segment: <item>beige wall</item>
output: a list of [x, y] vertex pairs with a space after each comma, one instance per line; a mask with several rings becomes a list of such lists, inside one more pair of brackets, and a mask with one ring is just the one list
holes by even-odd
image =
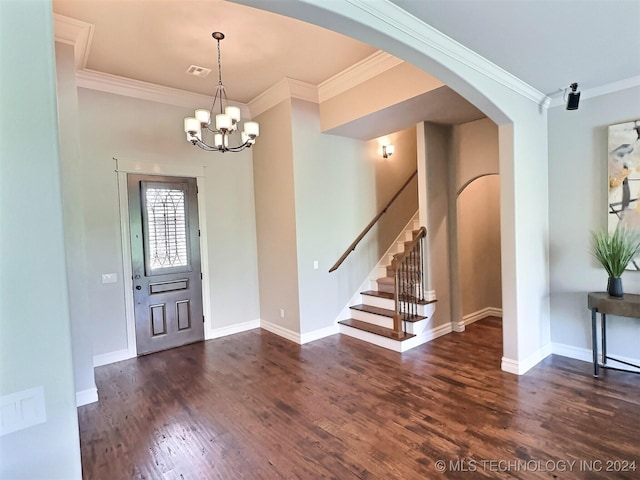
[[[329, 273], [329, 269], [361, 231], [392, 197], [416, 168], [415, 131], [409, 130], [390, 134], [385, 140], [394, 143], [397, 152], [387, 160], [381, 157], [378, 139], [367, 142], [321, 133], [319, 107], [314, 103], [293, 99], [282, 102], [259, 116], [261, 135], [254, 148], [254, 173], [260, 288], [261, 319], [286, 330], [289, 335], [299, 335], [302, 342], [305, 335], [333, 327], [333, 322], [417, 208], [416, 181], [411, 184], [381, 222], [370, 233], [337, 271]], [[285, 309], [285, 319], [280, 316], [280, 309]]]
[[426, 192], [425, 198], [426, 202], [428, 263], [426, 267], [428, 274], [428, 289], [435, 291], [438, 303], [432, 320], [435, 327], [452, 322], [451, 301], [451, 258], [450, 243], [452, 226], [449, 212], [451, 203], [450, 186], [449, 187], [452, 163], [452, 155], [451, 151], [452, 139], [451, 127], [424, 122], [422, 130], [424, 136]]
[[[383, 160], [378, 139], [367, 142], [321, 133], [318, 105], [298, 100], [292, 100], [297, 250], [301, 321], [301, 333], [308, 333], [332, 326], [333, 321], [355, 293], [386, 250], [417, 209], [417, 181], [412, 182], [380, 221], [337, 271], [329, 273], [329, 269], [364, 228], [388, 202], [416, 169], [416, 145], [414, 129], [389, 134], [384, 140], [394, 144], [396, 151], [393, 156]], [[313, 269], [313, 261], [318, 261], [319, 269]]]
[[501, 298], [502, 288], [501, 282], [500, 215], [499, 154], [498, 149], [498, 128], [491, 120], [487, 118], [455, 126], [453, 130], [456, 174], [453, 194], [457, 197], [455, 214], [456, 220], [456, 260], [457, 286], [458, 296], [454, 299], [459, 305], [459, 317], [467, 316], [487, 308], [502, 308]]
[[[261, 320], [269, 322], [296, 333], [300, 333], [300, 315], [298, 289], [298, 276], [293, 154], [291, 116], [291, 100], [286, 100], [258, 116], [256, 120], [261, 124], [261, 135], [253, 149], [253, 162], [256, 227], [258, 243], [258, 256], [260, 315]], [[280, 310], [284, 310], [284, 319]]]
[[463, 316], [475, 313], [487, 308], [501, 308], [500, 220], [499, 175], [489, 175], [478, 178], [470, 183], [458, 197], [457, 207], [458, 211], [457, 219], [458, 261], [462, 310]]
[[443, 86], [441, 82], [424, 71], [408, 63], [402, 63], [332, 98], [325, 101], [320, 105], [321, 125], [322, 131], [327, 131], [388, 107]]
[[457, 151], [458, 161], [458, 167], [456, 173], [456, 192], [460, 193], [465, 185], [481, 175], [494, 174], [499, 174], [498, 137], [498, 130], [496, 124], [486, 117], [480, 120], [466, 123], [454, 127], [455, 134], [458, 139]]

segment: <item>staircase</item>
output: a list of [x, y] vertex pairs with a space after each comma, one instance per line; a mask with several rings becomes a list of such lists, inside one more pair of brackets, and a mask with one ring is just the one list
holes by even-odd
[[[402, 254], [412, 243], [419, 231], [420, 226], [416, 214], [372, 272], [368, 287], [355, 296], [349, 310], [351, 318], [338, 321], [340, 333], [366, 341], [373, 344], [399, 352], [403, 352], [422, 344], [438, 336], [438, 332], [428, 328], [435, 309], [436, 300], [427, 295], [422, 299], [416, 297], [416, 292], [405, 292], [399, 296], [404, 311], [402, 315], [400, 332], [394, 328], [394, 317], [396, 313], [394, 270], [392, 264], [395, 255]], [[423, 259], [415, 258], [413, 264], [401, 271], [400, 277], [418, 278], [415, 273], [420, 277], [417, 265], [421, 265]], [[417, 286], [421, 287], [422, 279]]]

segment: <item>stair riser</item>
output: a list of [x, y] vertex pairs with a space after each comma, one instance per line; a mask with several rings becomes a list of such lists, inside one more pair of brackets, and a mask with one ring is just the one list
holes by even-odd
[[[373, 283], [374, 288], [381, 292], [389, 293], [393, 294], [395, 293], [394, 288], [394, 283], [388, 283], [385, 281], [377, 281]], [[418, 284], [416, 284], [414, 292], [411, 292], [414, 296], [419, 297], [420, 295], [420, 290], [421, 286]]]
[[385, 317], [379, 315], [352, 309], [351, 314], [352, 318], [370, 323], [379, 326], [392, 329], [393, 327], [393, 319], [389, 317]]
[[386, 309], [393, 310], [395, 309], [395, 303], [393, 299], [389, 299], [373, 296], [366, 295], [362, 295], [362, 303], [364, 304]]
[[418, 335], [424, 331], [427, 326], [429, 322], [429, 319], [425, 319], [417, 322], [406, 322], [406, 332], [411, 334]]
[[[394, 300], [377, 297], [374, 296], [362, 295], [362, 303], [364, 304], [386, 309], [393, 310], [395, 309], [395, 304]], [[422, 316], [428, 316], [432, 309], [431, 305], [422, 305], [417, 305], [417, 310], [416, 314]]]

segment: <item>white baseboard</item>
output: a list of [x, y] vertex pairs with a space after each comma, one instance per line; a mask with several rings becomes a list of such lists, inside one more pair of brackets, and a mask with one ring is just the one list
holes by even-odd
[[495, 307], [487, 307], [472, 313], [463, 316], [462, 321], [457, 322], [455, 326], [455, 331], [464, 331], [465, 327], [469, 325], [485, 318], [493, 316], [502, 318], [502, 309]]
[[[589, 363], [593, 363], [593, 353], [591, 349], [577, 347], [570, 345], [552, 342], [552, 353], [558, 355], [582, 361]], [[640, 365], [640, 359], [617, 355], [614, 353], [608, 352], [608, 356], [612, 356], [625, 362]], [[640, 372], [640, 369], [608, 360], [608, 365], [613, 367], [631, 370], [629, 371]], [[602, 362], [602, 352], [599, 353], [599, 361]]]
[[260, 327], [268, 331], [300, 345], [304, 344], [339, 333], [338, 325], [334, 325], [303, 334], [298, 333], [267, 321], [261, 320], [260, 323]]
[[98, 392], [96, 387], [88, 389], [82, 391], [76, 392], [76, 406], [78, 407], [92, 403], [97, 402], [98, 400]]
[[502, 357], [501, 368], [504, 372], [520, 375], [524, 374], [553, 352], [551, 343], [548, 343], [528, 357], [522, 360], [507, 359], [506, 357]]
[[247, 331], [253, 329], [260, 328], [261, 324], [261, 320], [254, 320], [239, 324], [223, 327], [213, 329], [209, 329], [206, 331], [205, 340], [213, 339]]
[[116, 351], [98, 355], [93, 356], [93, 366], [97, 367], [133, 358], [135, 357], [127, 348], [122, 350]]
[[337, 334], [339, 330], [337, 325], [333, 325], [331, 326], [316, 330], [311, 332], [305, 333], [300, 335], [300, 343], [304, 344], [330, 336]]
[[290, 330], [270, 322], [264, 320], [260, 320], [260, 327], [268, 331], [286, 339], [298, 344], [301, 344], [301, 337], [300, 333]]

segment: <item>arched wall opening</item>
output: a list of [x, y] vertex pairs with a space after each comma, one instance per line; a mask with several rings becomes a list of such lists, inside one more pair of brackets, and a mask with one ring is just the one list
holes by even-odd
[[475, 178], [465, 185], [458, 195], [457, 202], [457, 228], [459, 293], [463, 323], [465, 327], [472, 323], [487, 317], [501, 315], [502, 304], [501, 255], [500, 232], [500, 180], [498, 174], [487, 174]]
[[[295, 18], [330, 29], [375, 46], [423, 69], [442, 81], [481, 110], [498, 125], [500, 178], [503, 320], [503, 347], [502, 370], [522, 375], [550, 353], [548, 249], [548, 191], [547, 112], [540, 105], [544, 95], [478, 55], [452, 40], [390, 2], [369, 3], [346, 0], [299, 0], [287, 2], [256, 0], [234, 0], [239, 3]], [[421, 207], [421, 222], [426, 225], [426, 213]], [[423, 179], [419, 184], [420, 189], [427, 188]]]

